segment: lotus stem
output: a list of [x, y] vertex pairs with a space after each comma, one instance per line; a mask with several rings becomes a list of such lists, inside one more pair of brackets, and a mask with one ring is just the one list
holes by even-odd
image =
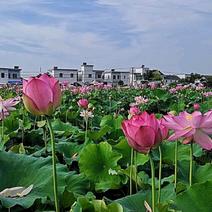
[[34, 131], [36, 128], [37, 116], [35, 116], [34, 123]]
[[154, 162], [152, 158], [151, 153], [149, 155], [151, 170], [152, 185], [152, 212], [155, 212], [155, 171]]
[[48, 117], [46, 117], [47, 123], [49, 129], [51, 140], [52, 155], [52, 159], [53, 173], [53, 182], [54, 192], [55, 208], [56, 212], [59, 212], [59, 205], [58, 196], [57, 181], [56, 164], [55, 147], [54, 133], [52, 127], [51, 123]]
[[69, 113], [68, 109], [65, 114], [65, 120], [67, 123], [68, 119], [68, 111]]
[[[2, 145], [1, 150], [5, 149], [4, 148], [4, 112], [2, 108], [2, 121], [1, 119], [2, 123], [1, 135], [1, 139]], [[1, 146], [1, 145], [0, 144], [0, 146]]]
[[86, 145], [87, 144], [88, 136], [87, 137], [88, 133], [88, 118], [85, 117], [85, 140], [84, 144]]
[[132, 195], [132, 179], [133, 165], [133, 155], [134, 151], [132, 147], [131, 149], [131, 155], [130, 168], [130, 195]]
[[162, 166], [162, 153], [160, 145], [159, 147], [159, 174], [158, 189], [158, 203], [160, 203], [161, 189], [161, 180]]
[[174, 173], [174, 186], [176, 190], [177, 182], [177, 176], [178, 162], [177, 163], [178, 157], [178, 141], [176, 141], [175, 144], [175, 159], [174, 164], [175, 162]]
[[191, 186], [192, 185], [192, 181], [193, 169], [193, 143], [191, 140], [190, 147], [190, 163], [189, 178], [189, 185]]
[[134, 157], [135, 171], [135, 184], [136, 194], [138, 192], [138, 188], [137, 179], [137, 153], [138, 152], [134, 151]]
[[23, 115], [22, 113], [22, 124], [21, 129], [22, 127], [21, 131], [22, 129], [22, 144], [24, 141], [24, 123], [25, 119], [24, 112], [24, 105], [22, 108]]
[[47, 155], [48, 150], [47, 141], [47, 131], [46, 124], [43, 129], [43, 136], [45, 147], [45, 154]]

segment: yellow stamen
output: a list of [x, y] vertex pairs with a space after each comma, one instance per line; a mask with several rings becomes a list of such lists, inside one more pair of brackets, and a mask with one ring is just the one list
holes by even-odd
[[191, 114], [187, 115], [186, 114], [186, 119], [189, 121], [193, 119], [191, 118], [193, 118]]

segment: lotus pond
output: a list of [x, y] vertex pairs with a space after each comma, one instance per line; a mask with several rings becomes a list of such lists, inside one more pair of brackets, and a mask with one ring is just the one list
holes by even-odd
[[[145, 211], [162, 212], [170, 211], [183, 212], [210, 212], [212, 208], [212, 142], [211, 138], [212, 130], [212, 90], [208, 88], [191, 86], [184, 86], [157, 88], [112, 88], [101, 85], [77, 88], [66, 84], [61, 86], [61, 102], [47, 110], [41, 112], [32, 110], [32, 96], [26, 100], [28, 90], [23, 88], [23, 100], [16, 97], [22, 97], [22, 88], [15, 86], [4, 86], [0, 88], [1, 101], [0, 156], [0, 212], [9, 211], [13, 212], [26, 211], [67, 211], [80, 212], [84, 211], [93, 212], [141, 212]], [[138, 125], [129, 121], [139, 116], [143, 123]], [[39, 94], [34, 86], [34, 97], [36, 103]], [[180, 125], [170, 128], [170, 119]], [[48, 92], [46, 91], [41, 94], [44, 103]], [[185, 131], [180, 134], [179, 126]], [[173, 135], [178, 138], [172, 140]], [[4, 102], [9, 99], [10, 103]], [[56, 168], [54, 173], [54, 164]]]

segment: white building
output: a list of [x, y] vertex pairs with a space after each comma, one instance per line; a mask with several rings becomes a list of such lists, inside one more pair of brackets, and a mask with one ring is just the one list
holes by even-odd
[[175, 83], [179, 82], [180, 78], [178, 76], [174, 75], [164, 75], [164, 79], [163, 80], [165, 84], [168, 84]]
[[83, 84], [86, 83], [90, 83], [95, 79], [95, 75], [93, 71], [93, 65], [88, 65], [88, 64], [84, 62], [81, 66], [79, 71], [78, 72], [78, 78], [79, 82], [82, 82]]
[[175, 75], [181, 79], [184, 79], [192, 77], [191, 76], [191, 74], [177, 74]]
[[90, 65], [84, 62], [81, 66], [79, 71], [78, 72], [78, 81], [83, 83], [84, 84], [90, 84], [94, 82], [103, 82], [103, 74], [104, 70], [95, 70], [93, 69], [94, 65]]
[[22, 83], [22, 80], [20, 75], [21, 69], [20, 70], [19, 66], [14, 66], [14, 68], [0, 68], [0, 84], [17, 84]]
[[66, 69], [58, 68], [56, 65], [54, 68], [49, 70], [50, 74], [60, 81], [61, 82], [69, 82], [71, 84], [76, 83], [78, 80], [78, 70], [76, 69]]
[[132, 67], [130, 70], [130, 75], [129, 75], [130, 77], [129, 84], [135, 86], [133, 85], [137, 85], [141, 84], [141, 82], [145, 80], [145, 73], [146, 75], [149, 70], [149, 68], [148, 68], [143, 65], [140, 67]]
[[107, 82], [108, 84], [117, 85], [129, 85], [130, 81], [130, 70], [128, 69], [106, 69], [103, 74], [104, 76], [104, 82]]

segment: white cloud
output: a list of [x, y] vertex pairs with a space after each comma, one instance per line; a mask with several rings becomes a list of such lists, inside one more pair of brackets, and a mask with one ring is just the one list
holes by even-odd
[[189, 0], [185, 1], [181, 0], [165, 0], [161, 1], [155, 0], [130, 0], [132, 1], [124, 0], [121, 1], [117, 0], [97, 0], [97, 3], [113, 7], [119, 12], [119, 14], [124, 21], [131, 26], [132, 31], [136, 31], [140, 32], [147, 31], [156, 31], [160, 29], [171, 29], [175, 27], [180, 27], [180, 25], [184, 25], [194, 23], [202, 20], [202, 16], [195, 12], [199, 11], [204, 12], [212, 12], [212, 2], [199, 0]]
[[[0, 60], [3, 61], [5, 66], [21, 65], [26, 70], [32, 71], [39, 70], [40, 66], [47, 69], [55, 65], [62, 67], [79, 67], [82, 61], [86, 61], [95, 64], [96, 68], [137, 66], [143, 64], [153, 67], [160, 68], [165, 71], [198, 71], [207, 72], [212, 64], [208, 58], [211, 53], [212, 31], [208, 31], [199, 33], [199, 30], [206, 29], [207, 14], [209, 15], [212, 10], [212, 2], [208, 0], [168, 0], [159, 1], [157, 0], [97, 0], [96, 3], [100, 6], [101, 10], [96, 12], [96, 8], [89, 12], [67, 10], [66, 12], [51, 7], [55, 1], [14, 0], [9, 1], [0, 0]], [[26, 18], [19, 18], [18, 14], [14, 16], [17, 11], [39, 17], [37, 21], [31, 21]], [[190, 45], [191, 40], [197, 45]], [[196, 61], [191, 61], [193, 56]], [[67, 1], [69, 7], [71, 3]], [[114, 27], [115, 31], [111, 31]], [[203, 52], [204, 48], [208, 48]]]

